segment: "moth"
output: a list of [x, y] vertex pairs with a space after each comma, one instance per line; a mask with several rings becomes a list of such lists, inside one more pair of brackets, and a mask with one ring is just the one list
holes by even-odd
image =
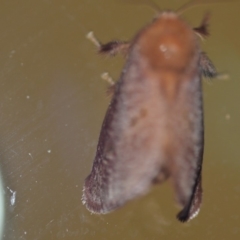
[[156, 16], [153, 21], [138, 32], [130, 42], [114, 41], [102, 44], [93, 38], [101, 53], [112, 55], [123, 53], [127, 58], [119, 79], [114, 86], [114, 92], [103, 122], [98, 143], [95, 157], [90, 175], [86, 178], [83, 189], [82, 202], [91, 213], [105, 214], [120, 207], [130, 200], [147, 193], [152, 185], [169, 179], [172, 183], [177, 203], [181, 206], [182, 210], [177, 214], [177, 218], [183, 222], [190, 220], [198, 214], [202, 200], [202, 191], [201, 178], [204, 144], [203, 104], [202, 99], [202, 76], [211, 78], [216, 76], [216, 70], [212, 62], [201, 49], [199, 35], [204, 37], [209, 35], [208, 29], [209, 15], [204, 17], [199, 27], [193, 28], [188, 24], [176, 13], [172, 11], [163, 11]]

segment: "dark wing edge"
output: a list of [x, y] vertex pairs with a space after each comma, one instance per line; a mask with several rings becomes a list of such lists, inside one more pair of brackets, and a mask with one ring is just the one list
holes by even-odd
[[201, 176], [201, 166], [198, 171], [198, 174], [193, 187], [192, 194], [188, 203], [177, 215], [177, 219], [182, 222], [186, 222], [191, 220], [197, 216], [200, 210], [200, 208], [202, 200], [202, 195]]
[[[200, 148], [196, 157], [197, 163], [193, 180], [193, 184], [191, 188], [190, 186], [191, 193], [189, 197], [189, 200], [185, 199], [183, 202], [179, 201], [183, 204], [183, 208], [177, 215], [177, 219], [182, 222], [186, 222], [191, 220], [197, 216], [200, 211], [200, 207], [202, 202], [202, 165], [203, 161], [204, 143], [204, 129], [203, 116], [202, 97], [201, 92], [199, 89], [200, 97], [200, 102], [199, 100], [201, 112], [200, 110], [200, 115], [197, 116], [200, 121], [199, 125], [197, 125], [196, 129], [200, 128], [199, 134], [199, 138], [197, 143], [194, 143]], [[183, 189], [180, 189], [179, 195], [181, 200], [181, 196]], [[201, 88], [201, 84], [200, 82], [200, 86]]]
[[107, 187], [107, 181], [108, 171], [105, 165], [111, 163], [107, 163], [107, 159], [104, 159], [104, 153], [107, 142], [109, 138], [109, 125], [112, 121], [115, 110], [116, 102], [114, 95], [107, 110], [101, 129], [98, 142], [96, 155], [93, 163], [91, 172], [85, 180], [82, 192], [82, 202], [85, 206], [91, 213], [100, 214], [105, 214], [113, 210], [118, 207], [109, 206], [104, 203], [104, 196], [106, 195], [104, 191]]

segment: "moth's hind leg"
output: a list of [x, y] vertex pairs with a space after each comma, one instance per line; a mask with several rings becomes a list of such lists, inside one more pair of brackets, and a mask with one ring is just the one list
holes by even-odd
[[124, 55], [125, 57], [128, 53], [128, 52], [130, 44], [129, 42], [121, 41], [111, 41], [107, 43], [103, 44], [95, 37], [93, 32], [89, 32], [86, 37], [98, 48], [98, 52], [104, 54], [106, 54], [111, 56], [115, 56], [115, 55], [120, 53]]

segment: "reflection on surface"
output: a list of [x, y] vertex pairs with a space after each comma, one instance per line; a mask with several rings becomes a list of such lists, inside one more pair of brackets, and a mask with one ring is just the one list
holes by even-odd
[[[36, 240], [65, 239], [136, 239], [140, 240], [147, 239], [219, 239], [240, 239], [239, 225], [240, 217], [239, 203], [240, 199], [240, 166], [239, 162], [240, 122], [239, 108], [240, 96], [239, 91], [240, 35], [232, 25], [239, 22], [240, 3], [231, 3], [200, 7], [188, 11], [184, 16], [194, 26], [198, 25], [206, 11], [210, 8], [212, 15], [210, 28], [211, 36], [202, 45], [219, 70], [228, 72], [231, 77], [229, 81], [213, 81], [211, 85], [204, 82], [205, 119], [206, 139], [203, 172], [203, 204], [199, 216], [189, 224], [181, 224], [173, 217], [177, 210], [173, 206], [173, 194], [168, 182], [160, 187], [154, 187], [149, 194], [128, 204], [112, 214], [100, 216], [90, 214], [81, 203], [82, 187], [84, 179], [90, 171], [92, 160], [94, 156], [100, 128], [109, 99], [105, 95], [105, 84], [100, 77], [101, 73], [107, 71], [117, 80], [121, 68], [122, 58], [109, 59], [97, 55], [93, 46], [84, 36], [92, 29], [102, 42], [117, 39], [127, 40], [140, 28], [151, 20], [153, 14], [148, 8], [122, 5], [110, 0], [93, 1], [87, 0], [43, 0], [37, 1], [28, 0], [24, 1], [3, 1], [0, 9], [1, 43], [0, 66], [0, 155], [1, 171], [4, 185], [5, 201], [5, 209], [4, 240], [32, 239]], [[160, 8], [177, 8], [186, 1], [161, 1]]]

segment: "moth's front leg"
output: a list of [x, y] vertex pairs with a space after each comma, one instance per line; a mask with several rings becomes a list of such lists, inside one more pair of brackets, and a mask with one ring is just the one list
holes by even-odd
[[130, 44], [129, 42], [121, 41], [111, 41], [107, 43], [103, 44], [95, 37], [93, 32], [89, 32], [86, 37], [98, 48], [98, 52], [104, 54], [111, 55], [109, 56], [114, 56], [119, 53], [124, 55], [125, 56], [127, 55], [129, 50]]

